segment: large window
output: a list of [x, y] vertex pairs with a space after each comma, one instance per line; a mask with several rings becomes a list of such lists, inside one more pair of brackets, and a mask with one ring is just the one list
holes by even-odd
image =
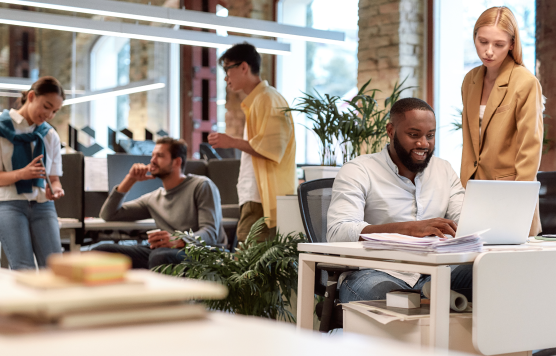
[[[19, 85], [28, 85], [42, 76], [55, 76], [64, 87], [68, 99], [91, 95], [102, 94], [102, 98], [96, 97], [92, 100], [64, 106], [51, 122], [59, 133], [62, 143], [76, 147], [88, 155], [100, 156], [113, 152], [114, 144], [131, 137], [135, 140], [156, 139], [163, 135], [180, 136], [180, 101], [179, 45], [142, 40], [16, 26], [0, 25], [0, 77], [7, 77], [8, 83], [15, 80]], [[8, 109], [14, 106], [15, 99], [21, 94], [15, 89], [0, 90], [0, 109]], [[116, 95], [119, 90], [135, 90], [136, 92], [124, 95]], [[154, 84], [159, 88], [146, 91], [147, 87]], [[72, 139], [77, 132], [77, 140]], [[0, 11], [5, 5], [0, 4]]]
[[436, 0], [434, 21], [435, 28], [435, 109], [437, 118], [438, 132], [436, 146], [436, 155], [449, 161], [458, 174], [461, 166], [462, 138], [461, 130], [454, 130], [453, 122], [461, 120], [459, 113], [462, 108], [461, 87], [465, 74], [475, 67], [482, 65], [476, 52], [473, 40], [473, 29], [476, 21], [483, 11], [491, 7], [504, 5], [510, 8], [516, 17], [518, 22], [523, 49], [524, 65], [535, 74], [535, 0], [507, 0], [503, 1], [487, 0], [446, 1]]
[[[290, 40], [292, 53], [287, 56], [278, 56], [277, 61], [277, 88], [284, 96], [290, 105], [295, 104], [295, 98], [301, 96], [303, 92], [312, 92], [317, 91], [322, 94], [336, 95], [345, 98], [351, 98], [357, 91], [357, 82], [358, 18], [358, 0], [345, 0], [341, 1], [329, 0], [280, 0], [278, 10], [278, 22], [299, 26], [305, 26], [325, 30], [332, 30], [344, 32], [347, 36], [345, 42], [341, 44], [328, 44]], [[302, 115], [294, 114], [297, 147], [296, 162], [302, 164], [320, 164], [320, 158], [318, 150], [313, 148], [318, 147], [318, 140], [312, 131], [306, 128], [312, 126], [310, 121]]]

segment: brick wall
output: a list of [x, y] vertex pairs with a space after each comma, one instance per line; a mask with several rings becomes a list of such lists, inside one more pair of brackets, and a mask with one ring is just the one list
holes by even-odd
[[556, 23], [554, 20], [556, 17], [556, 3], [552, 0], [537, 0], [536, 23], [536, 36], [537, 76], [542, 87], [543, 95], [547, 98], [544, 112], [552, 118], [545, 118], [545, 126], [547, 138], [552, 139], [551, 149], [547, 153], [543, 155], [540, 170], [545, 171], [556, 171], [556, 35]]
[[372, 77], [372, 87], [382, 90], [382, 98], [387, 97], [394, 87], [395, 83], [407, 78], [404, 86], [414, 86], [419, 87], [403, 92], [404, 97], [412, 96], [423, 97], [423, 58], [424, 43], [423, 0], [360, 0], [359, 11], [359, 19], [358, 86], [362, 85]]

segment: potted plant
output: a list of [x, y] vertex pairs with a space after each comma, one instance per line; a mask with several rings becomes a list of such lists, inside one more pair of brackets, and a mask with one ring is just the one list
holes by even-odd
[[[263, 228], [264, 218], [260, 218], [252, 227], [245, 242], [240, 242], [235, 253], [212, 247], [208, 247], [201, 239], [197, 237], [198, 244], [188, 244], [184, 249], [187, 257], [182, 263], [175, 265], [165, 265], [159, 266], [153, 270], [164, 274], [213, 281], [225, 285], [229, 291], [228, 296], [222, 300], [210, 300], [205, 302], [209, 308], [246, 315], [258, 316], [295, 322], [295, 316], [291, 313], [292, 299], [292, 291], [297, 292], [298, 266], [298, 255], [297, 244], [308, 241], [302, 233], [282, 235], [278, 233], [273, 239], [259, 243], [256, 238]], [[179, 238], [188, 233], [176, 231], [172, 236]]]
[[[351, 100], [343, 100], [339, 97], [326, 94], [322, 95], [317, 92], [313, 95], [304, 92], [302, 97], [296, 99], [297, 104], [291, 108], [287, 108], [283, 111], [304, 113], [313, 123], [312, 129], [319, 139], [321, 160], [321, 167], [304, 167], [306, 180], [334, 177], [339, 169], [336, 165], [337, 152], [341, 153], [343, 164], [363, 153], [374, 153], [380, 151], [386, 142], [386, 125], [389, 120], [391, 107], [399, 98], [401, 93], [408, 88], [401, 88], [406, 80], [399, 84], [396, 82], [392, 94], [385, 100], [383, 108], [379, 108], [376, 96], [380, 89], [368, 89], [372, 79], [369, 79]], [[339, 104], [347, 105], [346, 109], [340, 111]]]

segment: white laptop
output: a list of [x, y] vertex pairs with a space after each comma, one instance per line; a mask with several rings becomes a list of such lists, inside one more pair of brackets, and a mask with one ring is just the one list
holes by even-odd
[[467, 186], [463, 205], [457, 230], [456, 237], [468, 235], [479, 231], [491, 229], [481, 234], [482, 241], [486, 244], [521, 244], [527, 241], [533, 217], [539, 194], [540, 182], [506, 181], [495, 181], [469, 180]]

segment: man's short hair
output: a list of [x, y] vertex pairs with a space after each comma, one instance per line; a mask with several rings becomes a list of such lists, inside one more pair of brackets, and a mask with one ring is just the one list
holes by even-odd
[[406, 112], [414, 110], [431, 111], [435, 116], [434, 110], [424, 101], [420, 99], [411, 97], [409, 98], [405, 98], [401, 99], [394, 103], [395, 104], [391, 107], [390, 114], [390, 121], [393, 123], [401, 118], [404, 118]]
[[169, 150], [171, 154], [171, 158], [174, 159], [178, 158], [182, 158], [181, 169], [184, 174], [185, 170], [187, 158], [187, 143], [182, 139], [175, 139], [168, 136], [164, 137], [160, 138], [156, 141], [156, 144], [165, 144], [169, 145]]
[[247, 42], [236, 44], [230, 48], [220, 57], [218, 61], [221, 66], [223, 66], [225, 61], [236, 63], [240, 63], [245, 62], [249, 65], [252, 74], [259, 75], [260, 71], [261, 61], [261, 56], [257, 51], [255, 47]]

